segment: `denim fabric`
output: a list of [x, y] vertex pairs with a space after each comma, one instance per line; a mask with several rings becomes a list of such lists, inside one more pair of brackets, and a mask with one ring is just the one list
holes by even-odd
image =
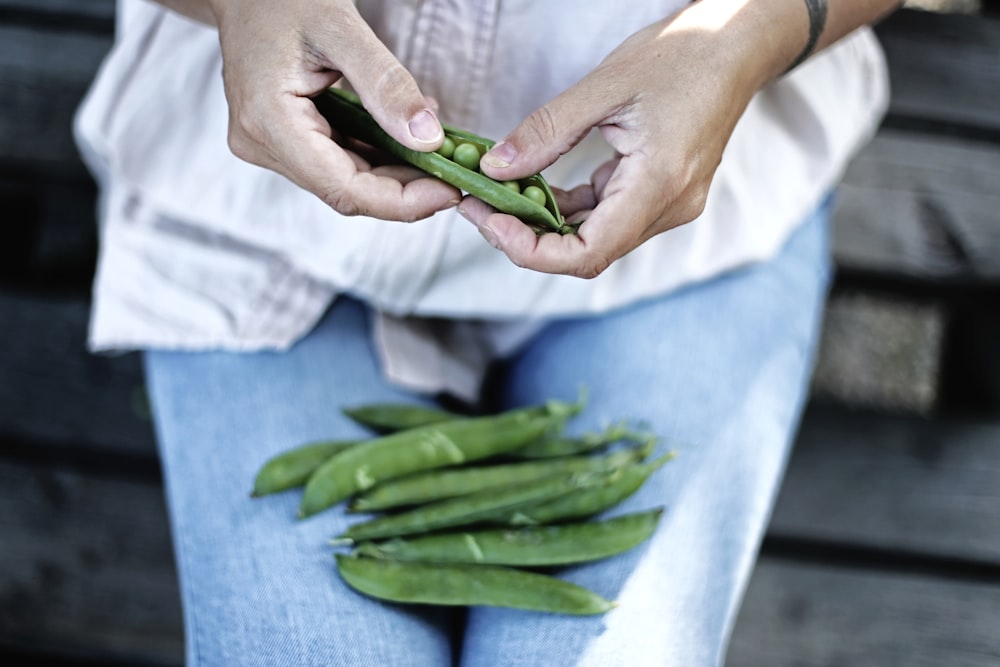
[[500, 666], [607, 665], [700, 667], [719, 664], [777, 489], [806, 392], [829, 274], [826, 231], [829, 201], [797, 230], [776, 260], [737, 271], [669, 295], [599, 317], [554, 321], [503, 367], [494, 379], [501, 407], [559, 398], [574, 399], [581, 384], [589, 390], [588, 406], [571, 428], [586, 431], [624, 417], [642, 421], [661, 436], [660, 451], [676, 449], [678, 456], [612, 514], [664, 505], [662, 522], [652, 540], [618, 557], [565, 570], [562, 575], [619, 602], [618, 608], [600, 617], [570, 617], [491, 608], [461, 610], [385, 604], [354, 593], [338, 579], [327, 540], [355, 520], [339, 508], [296, 523], [297, 491], [256, 500], [247, 497], [256, 470], [269, 456], [305, 441], [365, 435], [338, 411], [343, 406], [383, 400], [426, 400], [403, 393], [382, 380], [371, 341], [368, 312], [359, 302], [340, 298], [308, 337], [285, 353], [149, 352], [146, 356], [181, 581], [189, 665]]

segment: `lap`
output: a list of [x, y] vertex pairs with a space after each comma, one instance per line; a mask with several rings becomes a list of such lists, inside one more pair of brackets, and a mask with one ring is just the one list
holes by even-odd
[[[504, 364], [495, 379], [500, 408], [577, 395], [580, 385], [587, 388], [589, 404], [572, 428], [589, 430], [622, 418], [645, 422], [678, 456], [615, 512], [660, 506], [667, 508], [656, 537], [623, 556], [567, 570], [566, 576], [621, 602], [617, 610], [599, 618], [569, 618], [481, 608], [470, 611], [461, 649], [463, 665], [626, 664], [712, 664], [718, 661], [780, 477], [805, 391], [826, 283], [825, 222], [817, 218], [800, 229], [777, 259], [609, 315], [554, 322]], [[152, 353], [146, 355], [181, 576], [190, 664], [450, 664], [457, 617], [445, 609], [418, 609], [381, 604], [348, 591], [337, 577], [326, 541], [348, 521], [339, 509], [295, 524], [296, 492], [252, 503], [246, 497], [256, 469], [267, 457], [304, 441], [363, 434], [338, 412], [345, 405], [381, 400], [417, 400], [381, 380], [362, 307], [348, 299], [338, 303], [308, 338], [284, 354]]]

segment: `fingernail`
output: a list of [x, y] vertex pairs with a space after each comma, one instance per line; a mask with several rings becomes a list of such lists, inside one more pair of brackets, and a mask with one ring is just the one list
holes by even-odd
[[424, 109], [413, 116], [408, 123], [408, 128], [411, 135], [418, 141], [425, 143], [433, 143], [437, 141], [442, 137], [443, 131], [434, 113], [429, 109]]
[[517, 156], [517, 152], [513, 145], [507, 142], [501, 142], [493, 147], [490, 151], [486, 153], [482, 160], [486, 165], [496, 168], [504, 168], [509, 166]]

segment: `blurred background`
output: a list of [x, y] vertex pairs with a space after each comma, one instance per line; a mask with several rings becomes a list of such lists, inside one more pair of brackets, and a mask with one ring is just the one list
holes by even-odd
[[[837, 276], [827, 311], [813, 391], [790, 466], [726, 663], [732, 667], [877, 665], [1000, 666], [1000, 1], [920, 0], [878, 26], [892, 73], [892, 110], [872, 144], [851, 164], [841, 190], [833, 237]], [[0, 444], [0, 664], [177, 666], [183, 662], [182, 624], [170, 540], [140, 362], [136, 355], [96, 356], [85, 352], [90, 286], [96, 255], [95, 185], [80, 162], [71, 138], [71, 116], [113, 40], [115, 0], [0, 0]]]

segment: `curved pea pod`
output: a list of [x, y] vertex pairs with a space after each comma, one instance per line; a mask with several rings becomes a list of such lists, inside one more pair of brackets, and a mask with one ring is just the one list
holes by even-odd
[[460, 419], [461, 415], [439, 408], [417, 404], [401, 403], [371, 403], [341, 409], [343, 413], [355, 422], [378, 433], [389, 433], [427, 425]]
[[299, 510], [299, 518], [310, 516], [382, 481], [425, 470], [477, 460], [515, 449], [549, 432], [563, 428], [566, 419], [582, 410], [582, 404], [551, 401], [544, 406], [534, 406], [485, 417], [473, 417], [409, 429], [369, 440], [364, 447], [350, 448], [334, 456], [314, 471], [307, 482]]
[[512, 512], [505, 518], [505, 522], [514, 525], [529, 525], [544, 524], [591, 516], [612, 508], [636, 492], [655, 471], [674, 458], [675, 454], [671, 452], [651, 462], [629, 465], [618, 469], [603, 479], [601, 483], [582, 488], [558, 498]]
[[349, 441], [327, 441], [311, 443], [283, 452], [268, 460], [261, 468], [256, 476], [251, 496], [257, 497], [290, 489], [303, 485], [316, 468], [336, 454], [358, 444], [361, 441], [351, 440]]
[[614, 603], [585, 588], [548, 575], [489, 565], [443, 565], [423, 563], [407, 563], [335, 554], [338, 571], [346, 583], [357, 591], [376, 598], [395, 602], [438, 605], [493, 606], [562, 614], [589, 615], [604, 613], [615, 607]]
[[495, 529], [391, 539], [383, 542], [362, 542], [354, 548], [353, 553], [370, 557], [412, 562], [457, 563], [475, 563], [516, 566], [547, 566], [572, 564], [602, 559], [631, 549], [649, 538], [656, 529], [663, 509], [658, 509], [620, 516], [602, 521], [574, 523], [551, 526], [536, 526], [513, 529]]
[[651, 442], [648, 446], [629, 447], [601, 456], [580, 456], [537, 460], [515, 463], [428, 471], [385, 482], [377, 485], [351, 502], [349, 510], [363, 512], [379, 511], [402, 506], [423, 503], [506, 487], [514, 483], [523, 483], [576, 473], [610, 470], [644, 459], [652, 450]]
[[637, 432], [628, 428], [623, 424], [613, 424], [602, 432], [588, 433], [577, 436], [559, 436], [548, 438], [543, 438], [533, 442], [508, 454], [510, 458], [529, 459], [543, 459], [579, 455], [606, 447], [616, 442], [625, 440], [636, 442], [651, 444], [655, 438], [650, 434]]
[[507, 516], [510, 512], [519, 508], [532, 506], [564, 496], [573, 491], [597, 485], [612, 473], [605, 471], [565, 475], [513, 484], [504, 488], [490, 489], [417, 507], [405, 512], [377, 517], [368, 521], [353, 524], [332, 542], [337, 545], [343, 541], [356, 542], [362, 540], [381, 539], [495, 520]]
[[[336, 128], [349, 136], [386, 151], [396, 157], [490, 204], [499, 211], [513, 215], [534, 228], [536, 232], [574, 233], [576, 228], [565, 223], [550, 187], [540, 174], [533, 175], [520, 181], [524, 187], [537, 186], [545, 195], [545, 205], [540, 204], [477, 171], [468, 169], [437, 153], [415, 151], [400, 144], [386, 133], [364, 108], [357, 95], [342, 89], [330, 88], [313, 99], [318, 110]], [[496, 142], [457, 128], [443, 124], [444, 134], [458, 143], [470, 143], [478, 147], [480, 155], [488, 151]]]

